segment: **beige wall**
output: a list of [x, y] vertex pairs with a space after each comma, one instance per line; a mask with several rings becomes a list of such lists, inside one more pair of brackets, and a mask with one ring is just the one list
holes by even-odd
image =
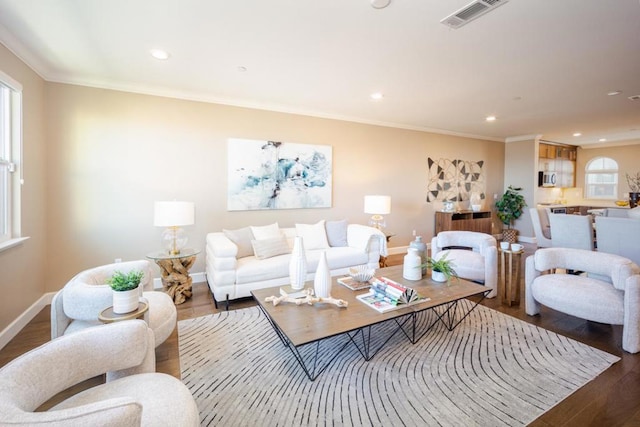
[[[78, 271], [96, 265], [112, 262], [116, 258], [137, 259], [158, 248], [160, 231], [152, 225], [153, 201], [177, 199], [192, 201], [196, 203], [196, 225], [186, 229], [194, 246], [203, 249], [206, 232], [249, 225], [263, 225], [277, 220], [281, 226], [315, 222], [321, 219], [348, 219], [353, 222], [366, 223], [369, 216], [363, 213], [363, 195], [368, 194], [389, 194], [392, 198], [392, 213], [387, 218], [387, 230], [396, 233], [389, 246], [406, 246], [412, 238], [412, 229], [429, 239], [434, 229], [434, 206], [425, 202], [427, 183], [427, 157], [485, 161], [487, 194], [501, 193], [504, 147], [502, 143], [265, 111], [172, 99], [60, 84], [47, 84], [47, 117], [50, 170], [47, 178], [49, 186], [47, 217], [49, 231], [47, 291], [57, 290]], [[333, 208], [324, 209], [232, 212], [226, 211], [227, 139], [233, 137], [331, 145], [333, 149]], [[204, 271], [204, 255], [200, 255], [191, 272]]]
[[15, 247], [0, 252], [0, 288], [3, 296], [0, 300], [0, 332], [45, 293], [45, 245], [46, 241], [45, 216], [47, 212], [45, 202], [46, 180], [46, 148], [43, 130], [44, 81], [0, 43], [0, 70], [23, 85], [23, 163], [24, 183], [22, 187], [22, 212], [21, 216], [22, 234], [31, 238]]
[[640, 172], [640, 140], [636, 143], [638, 144], [604, 148], [582, 149], [578, 149], [576, 168], [576, 186], [584, 189], [585, 169], [586, 164], [595, 157], [608, 157], [614, 159], [618, 164], [620, 173], [619, 175], [618, 198], [628, 200], [629, 187], [625, 178], [625, 173], [634, 174]]
[[[511, 185], [517, 188], [522, 188], [521, 194], [523, 195], [528, 206], [525, 208], [522, 216], [514, 222], [513, 228], [518, 229], [518, 238], [530, 242], [533, 237], [533, 229], [530, 216], [528, 210], [529, 207], [535, 206], [535, 201], [537, 185], [537, 142], [535, 138], [506, 143], [504, 170], [504, 190]], [[502, 190], [500, 197], [504, 192]]]

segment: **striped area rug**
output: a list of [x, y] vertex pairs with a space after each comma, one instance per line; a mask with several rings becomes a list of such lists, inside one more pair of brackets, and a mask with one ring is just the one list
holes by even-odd
[[[259, 308], [249, 308], [180, 321], [178, 325], [182, 379], [196, 398], [203, 426], [311, 426], [322, 425], [345, 426], [511, 426], [526, 425], [616, 362], [620, 358], [479, 305], [452, 333], [438, 325], [413, 346], [403, 335], [397, 335], [369, 362], [365, 362], [352, 344], [313, 382], [308, 379], [290, 352], [279, 340]], [[324, 345], [328, 348], [339, 345], [345, 337], [340, 335]], [[387, 321], [376, 333], [384, 333], [391, 325]], [[308, 310], [313, 317], [313, 306], [300, 306], [300, 310]]]

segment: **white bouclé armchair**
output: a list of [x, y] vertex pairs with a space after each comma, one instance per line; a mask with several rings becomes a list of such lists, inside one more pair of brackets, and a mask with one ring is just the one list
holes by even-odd
[[[169, 375], [155, 372], [155, 350], [153, 333], [142, 320], [131, 320], [89, 328], [53, 340], [16, 358], [0, 369], [0, 426], [46, 426], [50, 427], [73, 426], [199, 426], [199, 412], [193, 397], [187, 387], [178, 379]], [[59, 393], [77, 384], [106, 373], [106, 382], [84, 390], [59, 403], [47, 411], [35, 411], [44, 403]]]
[[52, 339], [78, 331], [88, 327], [100, 325], [98, 318], [100, 312], [113, 304], [112, 290], [106, 282], [116, 270], [126, 273], [132, 270], [141, 270], [144, 274], [140, 285], [142, 298], [145, 298], [149, 305], [148, 315], [145, 317], [154, 333], [156, 346], [162, 344], [171, 334], [175, 328], [177, 320], [177, 311], [172, 299], [165, 292], [153, 291], [153, 276], [152, 265], [147, 259], [104, 265], [86, 270], [76, 275], [54, 296], [51, 306], [51, 331]]
[[[527, 315], [536, 315], [540, 313], [541, 305], [585, 320], [615, 325], [623, 325], [622, 348], [629, 353], [636, 353], [640, 351], [640, 267], [628, 259], [617, 255], [581, 249], [565, 248], [544, 248], [537, 251], [526, 259], [525, 276], [525, 307]], [[584, 272], [579, 275], [563, 273], [568, 270]]]
[[468, 231], [442, 231], [432, 238], [431, 247], [431, 257], [437, 260], [448, 252], [447, 259], [453, 261], [455, 271], [459, 277], [482, 284], [492, 291], [486, 296], [491, 299], [497, 295], [498, 262], [497, 249], [497, 241], [493, 236], [484, 233]]

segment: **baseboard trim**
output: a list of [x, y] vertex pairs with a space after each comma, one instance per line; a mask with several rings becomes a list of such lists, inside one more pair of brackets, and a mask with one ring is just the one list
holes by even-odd
[[50, 304], [56, 292], [50, 292], [43, 295], [12, 322], [0, 333], [0, 349], [4, 348], [40, 311]]

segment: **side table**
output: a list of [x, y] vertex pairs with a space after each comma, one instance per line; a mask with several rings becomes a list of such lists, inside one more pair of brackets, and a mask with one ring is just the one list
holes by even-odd
[[500, 269], [499, 290], [502, 301], [502, 303], [511, 306], [520, 303], [520, 283], [521, 257], [524, 252], [524, 248], [518, 251], [505, 250], [501, 248], [498, 248], [500, 255]]
[[144, 319], [146, 314], [148, 310], [148, 303], [144, 301], [140, 301], [137, 309], [129, 313], [117, 314], [113, 312], [113, 306], [108, 307], [99, 313], [98, 318], [102, 323], [111, 323], [124, 320], [139, 319]]
[[[388, 267], [387, 261], [387, 257], [381, 255], [379, 259], [379, 264], [380, 268]], [[389, 242], [391, 237], [392, 237], [396, 234], [394, 233], [385, 233], [385, 235], [387, 243]]]
[[182, 249], [180, 253], [174, 255], [170, 254], [166, 251], [159, 251], [148, 254], [147, 258], [154, 260], [160, 268], [162, 284], [164, 288], [176, 305], [184, 303], [186, 299], [192, 297], [192, 279], [189, 273], [189, 270], [196, 260], [196, 256], [200, 251], [193, 249]]

